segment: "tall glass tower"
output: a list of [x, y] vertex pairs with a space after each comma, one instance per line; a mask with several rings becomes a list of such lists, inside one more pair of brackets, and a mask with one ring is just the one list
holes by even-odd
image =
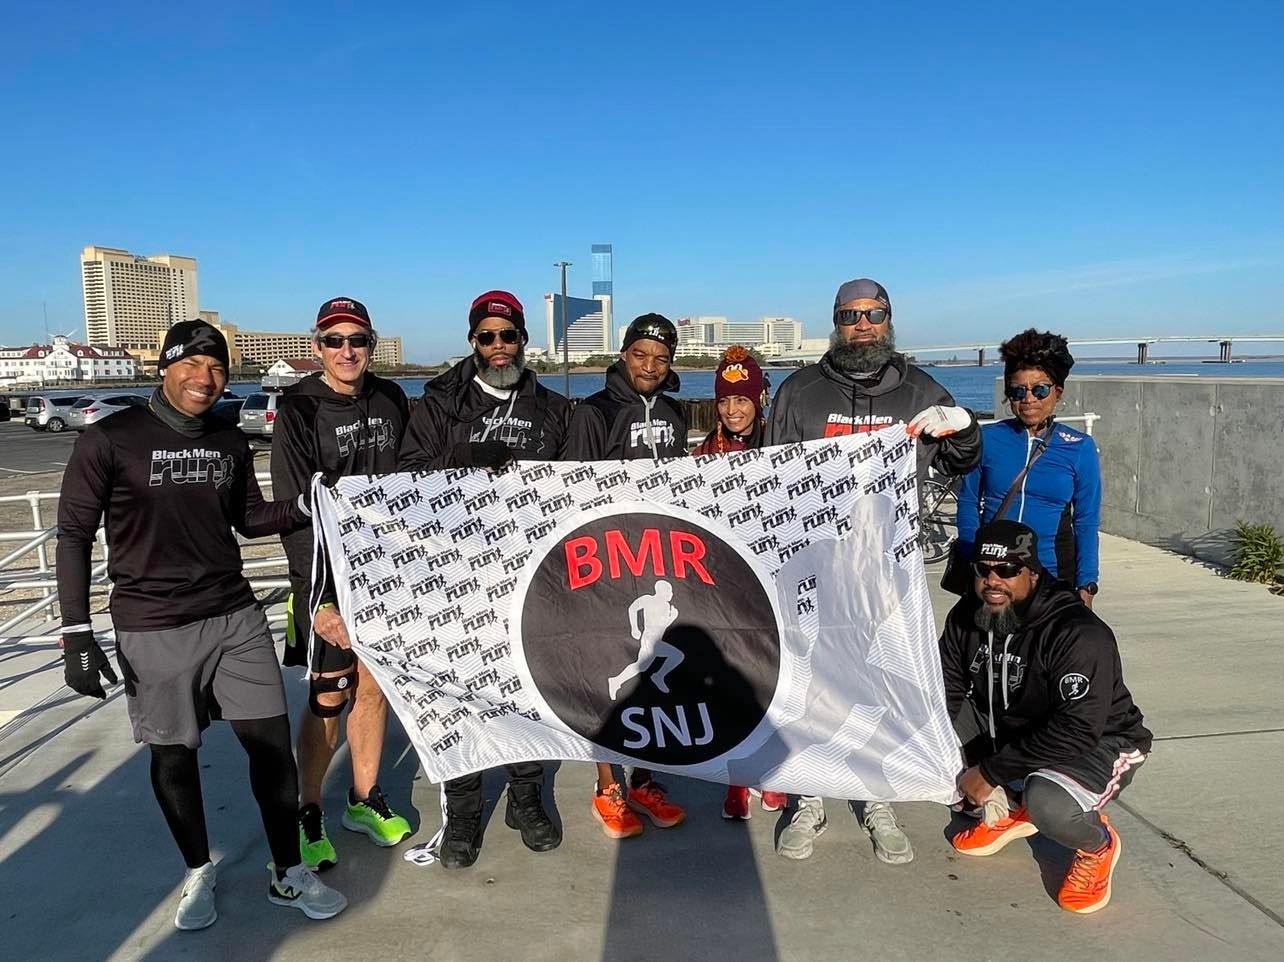
[[613, 295], [612, 264], [612, 244], [591, 244], [593, 270], [592, 293], [594, 297], [598, 295], [605, 295], [609, 297]]

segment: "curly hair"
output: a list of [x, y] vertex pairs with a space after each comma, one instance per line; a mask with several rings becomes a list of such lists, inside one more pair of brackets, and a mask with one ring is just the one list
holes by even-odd
[[1005, 382], [1017, 371], [1023, 368], [1037, 368], [1045, 371], [1057, 386], [1063, 386], [1074, 362], [1065, 337], [1051, 332], [1040, 332], [1033, 328], [1028, 328], [999, 345], [999, 353], [1005, 365]]

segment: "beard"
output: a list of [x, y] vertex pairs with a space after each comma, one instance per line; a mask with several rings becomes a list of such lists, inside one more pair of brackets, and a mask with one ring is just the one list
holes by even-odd
[[977, 608], [974, 614], [974, 621], [977, 627], [983, 631], [1005, 636], [1016, 633], [1023, 623], [1024, 610], [1019, 610], [1017, 605], [1013, 602], [1009, 602], [997, 609], [993, 609], [983, 603]]
[[830, 334], [828, 355], [832, 364], [837, 368], [847, 374], [874, 374], [890, 361], [895, 353], [895, 338], [893, 325], [889, 322], [885, 333], [870, 344], [851, 344], [845, 338], [841, 330], [836, 326]]
[[516, 352], [510, 359], [510, 364], [500, 367], [492, 367], [478, 350], [474, 349], [474, 358], [478, 377], [488, 385], [498, 389], [511, 389], [519, 382], [525, 369], [524, 347], [519, 345]]

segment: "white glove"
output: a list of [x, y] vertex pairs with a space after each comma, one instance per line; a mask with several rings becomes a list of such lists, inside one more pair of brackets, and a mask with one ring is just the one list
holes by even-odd
[[907, 433], [912, 437], [917, 437], [922, 434], [935, 438], [945, 437], [967, 429], [973, 421], [971, 413], [963, 407], [934, 405], [917, 414], [907, 425]]

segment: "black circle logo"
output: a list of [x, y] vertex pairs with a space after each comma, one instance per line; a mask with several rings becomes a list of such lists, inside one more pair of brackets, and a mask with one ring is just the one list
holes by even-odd
[[759, 726], [775, 694], [780, 670], [781, 628], [769, 577], [758, 572], [747, 549], [724, 540], [693, 512], [656, 513], [655, 505], [615, 505], [598, 510], [552, 541], [541, 559], [531, 558], [534, 569], [522, 600], [518, 646], [535, 689], [552, 714], [574, 732], [599, 746], [655, 764], [686, 765], [709, 761], [735, 748]]

